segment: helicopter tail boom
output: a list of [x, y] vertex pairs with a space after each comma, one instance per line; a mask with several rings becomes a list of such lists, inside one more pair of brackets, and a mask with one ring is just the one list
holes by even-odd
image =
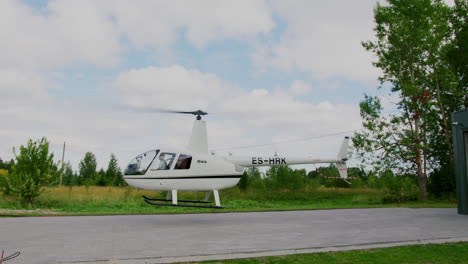
[[336, 158], [326, 159], [297, 158], [292, 157], [270, 156], [244, 157], [232, 157], [234, 156], [227, 157], [227, 160], [239, 166], [246, 167], [273, 166], [290, 165], [308, 164], [329, 163], [334, 163], [338, 169], [341, 178], [347, 178], [347, 168], [346, 164], [348, 151], [349, 137], [345, 137]]

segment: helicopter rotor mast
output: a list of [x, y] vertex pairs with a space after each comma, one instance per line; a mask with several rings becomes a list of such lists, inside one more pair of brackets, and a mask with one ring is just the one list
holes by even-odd
[[130, 109], [134, 111], [141, 112], [158, 113], [181, 114], [190, 114], [196, 116], [196, 120], [194, 120], [194, 124], [192, 130], [192, 134], [188, 143], [187, 148], [195, 152], [206, 154], [208, 153], [207, 135], [206, 128], [206, 122], [201, 118], [209, 113], [202, 110], [188, 111], [184, 111], [172, 110], [150, 107], [131, 107]]
[[191, 114], [196, 116], [196, 120], [195, 120], [193, 125], [192, 132], [187, 148], [195, 152], [199, 153], [208, 154], [208, 143], [206, 127], [206, 121], [202, 120], [202, 116], [209, 114], [204, 111], [200, 110], [190, 111], [185, 111], [163, 110], [159, 111], [166, 113], [185, 114]]

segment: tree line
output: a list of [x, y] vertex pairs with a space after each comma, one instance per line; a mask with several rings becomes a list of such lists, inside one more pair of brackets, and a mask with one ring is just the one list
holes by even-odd
[[94, 154], [90, 152], [86, 152], [84, 157], [79, 164], [78, 171], [73, 171], [71, 164], [67, 163], [64, 167], [63, 172], [63, 185], [69, 186], [82, 185], [113, 186], [125, 186], [126, 184], [123, 178], [122, 172], [118, 165], [118, 161], [115, 155], [113, 154], [110, 155], [110, 159], [107, 166], [107, 169], [102, 168], [97, 171], [97, 163], [96, 158]]
[[43, 186], [58, 186], [61, 179], [63, 185], [68, 186], [82, 185], [115, 186], [126, 186], [123, 175], [118, 165], [118, 161], [114, 154], [111, 154], [107, 169], [102, 168], [98, 170], [96, 158], [93, 153], [87, 152], [82, 160], [80, 161], [78, 171], [74, 171], [70, 163], [62, 164], [53, 161], [54, 155], [49, 150], [49, 143], [45, 137], [36, 141], [29, 140], [25, 146], [20, 146], [17, 154], [15, 147], [13, 151], [16, 158], [6, 162], [0, 159], [0, 189], [4, 194], [16, 196], [21, 198], [25, 201], [30, 203], [44, 191]]
[[[350, 179], [346, 180], [339, 178], [339, 171], [333, 164], [327, 167], [320, 167], [314, 170], [308, 172], [304, 169], [295, 169], [285, 166], [270, 167], [264, 173], [255, 167], [246, 169], [238, 185], [241, 191], [247, 191], [312, 191], [324, 188], [365, 188], [380, 189], [384, 195], [383, 202], [388, 203], [399, 203], [418, 200], [420, 199], [417, 177], [413, 174], [395, 174], [392, 170], [378, 171], [367, 171], [362, 168], [354, 167], [348, 168], [348, 175]], [[447, 186], [441, 185], [439, 181], [430, 179], [429, 184], [430, 194], [432, 198], [451, 198], [455, 197], [454, 187], [452, 184], [447, 191]]]

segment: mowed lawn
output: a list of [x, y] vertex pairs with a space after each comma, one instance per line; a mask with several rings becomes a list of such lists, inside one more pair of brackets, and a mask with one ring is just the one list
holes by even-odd
[[290, 263], [299, 264], [319, 264], [323, 263], [330, 264], [425, 264], [461, 264], [468, 263], [468, 242], [461, 242], [459, 243], [436, 244], [428, 245], [417, 245], [375, 249], [347, 251], [291, 255], [283, 256], [259, 258], [218, 261], [196, 262], [189, 263], [206, 263], [229, 264], [286, 264]]
[[[212, 209], [152, 206], [144, 202], [142, 195], [150, 197], [165, 198], [165, 192], [149, 191], [144, 191], [129, 187], [120, 187], [76, 186], [72, 187], [48, 187], [42, 195], [37, 198], [33, 204], [27, 204], [16, 198], [0, 194], [0, 215], [27, 214], [31, 215], [50, 214], [54, 212], [61, 214], [134, 214], [214, 212], [239, 211], [288, 210], [352, 208], [395, 207], [399, 204], [383, 204], [382, 199], [384, 194], [382, 190], [365, 188], [360, 189], [338, 188], [323, 188], [292, 190], [258, 190], [258, 189], [242, 191], [237, 188], [220, 191], [221, 203], [227, 209]], [[404, 207], [456, 207], [456, 201], [450, 200], [430, 200], [425, 202], [417, 201], [401, 204]], [[202, 200], [205, 194], [201, 192], [179, 192], [179, 199], [192, 200]], [[16, 210], [31, 210], [28, 212], [21, 212]], [[37, 209], [41, 210], [31, 211]]]

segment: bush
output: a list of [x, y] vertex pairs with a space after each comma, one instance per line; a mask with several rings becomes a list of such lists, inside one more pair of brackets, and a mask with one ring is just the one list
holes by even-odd
[[428, 191], [433, 195], [438, 198], [447, 197], [455, 197], [456, 186], [455, 183], [455, 172], [453, 168], [447, 165], [433, 171], [429, 176], [428, 187]]
[[322, 185], [320, 181], [320, 179], [316, 178], [310, 178], [308, 179], [307, 179], [306, 183], [306, 187], [312, 189], [317, 189], [321, 187]]
[[8, 184], [11, 189], [11, 193], [16, 196], [23, 198], [23, 200], [31, 204], [35, 198], [40, 195], [43, 191], [41, 182], [37, 180], [37, 176], [26, 172], [18, 172], [9, 177]]
[[264, 187], [262, 177], [260, 172], [257, 168], [253, 167], [252, 168], [248, 168], [244, 173], [239, 183], [239, 187], [241, 190], [245, 190], [253, 188], [258, 189], [263, 189]]
[[265, 186], [271, 189], [282, 189], [297, 190], [306, 187], [307, 177], [306, 171], [302, 169], [303, 170], [294, 170], [287, 166], [273, 166], [268, 169], [266, 173], [266, 177], [264, 181], [265, 182]]
[[10, 189], [8, 183], [7, 184], [8, 171], [4, 169], [0, 169], [0, 191], [7, 195], [10, 193]]
[[401, 176], [394, 177], [386, 177], [384, 184], [384, 192], [383, 203], [398, 203], [398, 205], [405, 202], [410, 201], [418, 200], [419, 194], [419, 190], [417, 185], [413, 179], [407, 177]]
[[16, 163], [13, 168], [13, 172], [7, 176], [7, 184], [10, 191], [14, 196], [20, 197], [28, 203], [32, 203], [34, 199], [42, 193], [41, 187], [49, 183], [53, 174], [57, 174], [57, 167], [53, 161], [53, 154], [49, 154], [49, 142], [44, 138], [35, 142], [29, 139], [27, 146], [20, 146], [18, 156], [15, 152]]

